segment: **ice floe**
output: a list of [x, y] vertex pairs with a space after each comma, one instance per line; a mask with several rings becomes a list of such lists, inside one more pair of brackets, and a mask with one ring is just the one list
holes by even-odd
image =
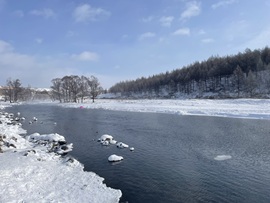
[[218, 161], [222, 161], [227, 160], [232, 158], [232, 156], [230, 155], [219, 155], [214, 158], [214, 159]]
[[124, 157], [120, 156], [113, 154], [114, 155], [110, 155], [108, 158], [108, 161], [111, 162], [115, 162], [123, 160], [123, 158]]

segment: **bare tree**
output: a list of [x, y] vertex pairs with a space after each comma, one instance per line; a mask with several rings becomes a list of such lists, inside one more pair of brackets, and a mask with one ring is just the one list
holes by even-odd
[[88, 83], [90, 90], [90, 95], [93, 102], [94, 102], [94, 100], [98, 95], [99, 94], [101, 93], [102, 89], [98, 80], [95, 76], [91, 76], [89, 79]]
[[23, 88], [21, 87], [21, 83], [19, 79], [14, 80], [10, 79], [8, 79], [7, 82], [7, 89], [6, 93], [9, 99], [10, 103], [15, 102], [19, 101], [18, 100], [19, 93], [22, 92]]
[[60, 101], [58, 102], [62, 102], [62, 98], [61, 89], [62, 89], [61, 84], [61, 80], [60, 78], [56, 78], [51, 81], [52, 83], [51, 90], [52, 88], [52, 95], [53, 99], [56, 99]]

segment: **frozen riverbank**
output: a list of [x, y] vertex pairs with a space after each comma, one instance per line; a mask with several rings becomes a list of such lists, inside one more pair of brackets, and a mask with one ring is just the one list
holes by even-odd
[[104, 179], [92, 172], [84, 172], [83, 167], [79, 162], [72, 158], [68, 157], [62, 157], [53, 152], [49, 153], [48, 150], [48, 146], [27, 141], [27, 137], [21, 136], [27, 132], [18, 125], [9, 124], [9, 119], [5, 116], [0, 114], [0, 144], [2, 153], [0, 153], [0, 202], [94, 202], [98, 203], [103, 202], [118, 202], [122, 194], [120, 190], [113, 189], [106, 186], [103, 182]]
[[90, 102], [86, 103], [68, 104], [58, 104], [65, 107], [83, 108], [102, 109], [122, 111], [145, 112], [169, 113], [173, 114], [186, 115], [213, 116], [228, 117], [241, 118], [264, 119], [270, 119], [270, 99], [243, 99], [221, 100], [201, 100], [197, 99], [185, 100], [115, 100], [111, 99], [107, 100], [102, 100], [100, 99], [95, 101], [95, 103]]

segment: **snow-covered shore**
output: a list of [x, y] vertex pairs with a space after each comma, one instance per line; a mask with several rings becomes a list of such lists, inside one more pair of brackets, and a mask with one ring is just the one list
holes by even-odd
[[214, 100], [198, 99], [176, 100], [132, 100], [100, 99], [95, 101], [95, 103], [90, 102], [86, 103], [78, 103], [58, 104], [64, 107], [100, 109], [114, 110], [121, 111], [145, 112], [168, 113], [172, 114], [187, 115], [212, 116], [226, 117], [241, 118], [264, 119], [270, 119], [270, 99], [242, 99]]
[[83, 165], [76, 160], [68, 156], [63, 157], [53, 152], [48, 152], [48, 146], [30, 142], [27, 136], [20, 136], [27, 132], [17, 125], [8, 124], [10, 120], [3, 115], [0, 115], [0, 198], [0, 202], [85, 202], [100, 203], [119, 202], [120, 198], [122, 195], [121, 191], [107, 187], [103, 182], [104, 179], [92, 172], [83, 172]]

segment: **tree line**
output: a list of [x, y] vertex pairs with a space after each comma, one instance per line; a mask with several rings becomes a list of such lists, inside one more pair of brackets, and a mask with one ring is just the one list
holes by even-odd
[[80, 101], [83, 102], [86, 97], [90, 97], [94, 103], [95, 98], [101, 93], [103, 89], [102, 88], [97, 77], [93, 76], [88, 77], [84, 76], [71, 75], [69, 76], [65, 76], [61, 78], [56, 78], [51, 81], [52, 83], [51, 90], [52, 88], [52, 97], [54, 100], [58, 100], [60, 102], [75, 102], [75, 103]]
[[270, 48], [266, 47], [265, 48], [252, 51], [246, 48], [245, 52], [234, 55], [222, 57], [217, 56], [213, 56], [202, 62], [197, 61], [187, 66], [172, 71], [151, 76], [147, 78], [142, 77], [135, 80], [123, 81], [116, 84], [109, 89], [109, 92], [114, 93], [120, 93], [123, 95], [129, 96], [137, 93], [142, 94], [146, 93], [149, 95], [162, 96], [164, 91], [168, 93], [167, 97], [173, 97], [178, 94], [184, 94], [188, 95], [195, 92], [204, 95], [209, 92], [215, 92], [225, 96], [233, 92], [239, 97], [244, 97], [249, 96], [253, 97], [260, 94], [270, 94]]
[[32, 97], [33, 93], [32, 89], [29, 87], [22, 87], [22, 84], [20, 80], [18, 79], [12, 80], [14, 79], [9, 78], [6, 82], [6, 87], [3, 87], [2, 90], [2, 94], [4, 97], [4, 101], [8, 101], [11, 103], [20, 101], [24, 101], [28, 100]]
[[41, 90], [32, 88], [30, 86], [26, 87], [23, 87], [21, 82], [18, 78], [14, 80], [10, 78], [6, 81], [6, 86], [1, 88], [0, 89], [0, 96], [2, 93], [4, 101], [8, 101], [11, 103], [22, 101], [37, 100], [44, 100], [46, 99], [57, 100], [60, 102], [80, 102], [78, 101], [84, 102], [85, 98], [90, 97], [93, 102], [98, 95], [103, 92], [102, 88], [97, 77], [93, 76], [88, 77], [84, 76], [71, 75], [69, 76], [65, 76], [61, 78], [52, 79], [52, 85], [50, 90], [42, 89]]

